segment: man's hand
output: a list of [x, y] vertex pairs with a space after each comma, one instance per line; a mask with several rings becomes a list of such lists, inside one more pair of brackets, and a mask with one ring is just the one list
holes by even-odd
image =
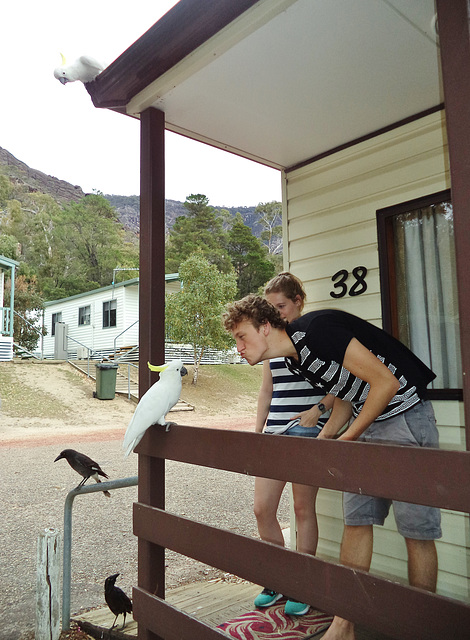
[[299, 413], [291, 419], [300, 419], [299, 425], [308, 428], [312, 428], [316, 426], [318, 421], [322, 414], [316, 404], [309, 409], [305, 411]]

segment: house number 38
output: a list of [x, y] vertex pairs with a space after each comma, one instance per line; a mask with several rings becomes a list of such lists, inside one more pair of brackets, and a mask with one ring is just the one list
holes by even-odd
[[340, 270], [333, 275], [331, 279], [334, 283], [334, 288], [339, 290], [337, 291], [331, 291], [330, 296], [334, 298], [339, 298], [344, 297], [347, 293], [351, 296], [359, 296], [367, 290], [367, 284], [365, 281], [365, 277], [367, 274], [367, 268], [363, 266], [358, 266], [352, 269], [352, 275], [355, 279], [355, 280], [348, 290], [348, 286], [347, 282], [351, 273], [344, 269]]

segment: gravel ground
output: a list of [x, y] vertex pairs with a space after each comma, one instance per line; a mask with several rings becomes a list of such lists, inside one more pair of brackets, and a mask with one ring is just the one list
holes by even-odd
[[[137, 455], [123, 459], [121, 447], [122, 435], [133, 407], [121, 399], [110, 402], [91, 400], [90, 408], [74, 406], [75, 417], [88, 410], [92, 412], [95, 424], [101, 424], [100, 413], [114, 416], [100, 433], [91, 427], [84, 429], [75, 418], [64, 424], [55, 424], [53, 430], [45, 430], [36, 423], [29, 429], [24, 419], [10, 418], [4, 412], [0, 417], [0, 466], [2, 470], [2, 502], [0, 564], [0, 615], [2, 640], [19, 640], [30, 636], [35, 623], [36, 543], [39, 532], [48, 527], [63, 529], [63, 511], [65, 498], [69, 490], [75, 487], [79, 478], [64, 460], [53, 462], [62, 449], [70, 447], [87, 454], [97, 461], [112, 479], [137, 475]], [[78, 497], [74, 500], [72, 547], [72, 613], [104, 605], [103, 586], [107, 575], [119, 572], [118, 585], [129, 593], [137, 578], [137, 543], [132, 531], [132, 504], [137, 498], [137, 487], [114, 490], [110, 499], [99, 492]], [[256, 536], [256, 524], [252, 511], [254, 479], [233, 473], [192, 466], [170, 461], [167, 465], [166, 504], [169, 511], [241, 533]], [[222, 572], [167, 551], [167, 588], [223, 576]], [[185, 414], [172, 414], [172, 419], [182, 424], [191, 424], [208, 427], [223, 424], [225, 428], [234, 428], [234, 421], [226, 416], [218, 416], [216, 421], [192, 412]], [[289, 512], [287, 494], [281, 504], [280, 519], [283, 526], [288, 526]], [[253, 419], [237, 419], [236, 428], [253, 429]], [[89, 394], [85, 388], [83, 402], [90, 402]], [[59, 369], [54, 368], [54, 375], [59, 376]], [[121, 421], [116, 421], [116, 415], [122, 415]]]

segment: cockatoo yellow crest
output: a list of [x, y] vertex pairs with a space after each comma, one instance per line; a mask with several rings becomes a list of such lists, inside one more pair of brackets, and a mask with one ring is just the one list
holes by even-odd
[[146, 430], [152, 425], [156, 424], [167, 426], [165, 416], [178, 401], [181, 393], [182, 383], [181, 377], [186, 375], [187, 371], [183, 364], [182, 360], [176, 360], [167, 364], [161, 365], [155, 365], [147, 364], [150, 370], [160, 372], [160, 379], [150, 387], [140, 400], [128, 426], [123, 441], [123, 448], [127, 457], [141, 440]]
[[160, 365], [151, 365], [150, 362], [147, 363], [149, 370], [153, 371], [160, 372], [164, 370], [168, 367], [168, 364]]

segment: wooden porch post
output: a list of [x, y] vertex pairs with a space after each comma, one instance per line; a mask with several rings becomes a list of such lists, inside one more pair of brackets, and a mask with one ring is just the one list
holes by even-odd
[[[157, 378], [156, 374], [150, 372], [146, 363], [163, 364], [165, 357], [165, 268], [164, 261], [165, 223], [165, 192], [164, 147], [165, 123], [164, 113], [153, 108], [149, 108], [141, 114], [141, 180], [140, 213], [139, 346], [139, 391], [140, 397]], [[163, 598], [165, 593], [164, 570], [164, 548], [139, 539], [138, 544], [138, 586]], [[162, 459], [139, 455], [139, 474], [138, 501], [164, 509], [165, 484], [164, 463]], [[139, 640], [157, 640], [157, 636], [145, 629], [139, 628]]]
[[470, 279], [468, 275], [468, 257], [470, 253], [470, 65], [470, 13], [468, 0], [437, 0], [438, 28], [442, 67], [451, 179], [451, 193], [454, 217], [454, 231], [456, 247], [456, 258], [463, 376], [463, 396], [464, 402], [467, 450], [470, 449], [470, 323]]

